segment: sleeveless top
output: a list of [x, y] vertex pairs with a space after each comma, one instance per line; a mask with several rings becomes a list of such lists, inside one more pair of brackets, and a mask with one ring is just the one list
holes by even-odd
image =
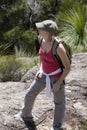
[[[51, 49], [48, 53], [44, 52], [44, 51], [40, 45], [39, 53], [41, 61], [41, 68], [44, 72], [48, 74], [52, 72], [57, 70], [57, 69], [61, 68], [61, 65], [53, 58], [52, 51], [52, 47]], [[63, 73], [61, 72], [59, 73], [51, 76], [49, 77], [54, 78], [59, 76]]]

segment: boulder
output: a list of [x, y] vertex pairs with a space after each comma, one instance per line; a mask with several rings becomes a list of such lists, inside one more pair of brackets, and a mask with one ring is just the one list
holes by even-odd
[[[66, 78], [66, 85], [65, 89], [66, 95], [66, 111], [65, 115], [64, 122], [63, 126], [67, 128], [69, 130], [83, 130], [81, 129], [80, 128], [80, 121], [86, 121], [87, 123], [87, 53], [77, 53], [79, 54], [74, 54], [72, 60], [71, 70], [69, 74]], [[24, 96], [31, 83], [33, 80], [38, 69], [37, 65], [30, 70], [22, 77], [21, 82], [1, 82], [0, 85], [0, 126], [0, 130], [27, 130], [23, 122], [18, 120], [17, 122], [14, 117], [14, 116], [17, 112], [18, 113], [22, 106], [24, 101]], [[37, 97], [35, 102], [33, 112], [34, 118], [36, 122], [38, 129], [43, 130], [49, 130], [52, 125], [54, 108], [53, 99], [49, 99], [46, 97], [45, 90], [43, 90]]]

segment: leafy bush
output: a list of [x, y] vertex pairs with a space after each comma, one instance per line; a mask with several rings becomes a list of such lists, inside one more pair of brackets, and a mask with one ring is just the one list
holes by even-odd
[[[56, 1], [52, 0], [41, 0], [39, 1], [43, 11], [43, 15], [41, 16], [40, 20], [43, 19], [41, 20], [48, 19], [54, 19], [55, 18], [55, 14], [59, 12], [59, 8], [61, 1], [62, 0], [54, 0]], [[54, 9], [54, 7], [55, 7], [55, 8]]]
[[[1, 3], [2, 5], [0, 9], [0, 54], [3, 55], [11, 54], [15, 53], [15, 45], [18, 49], [22, 48], [26, 53], [30, 53], [35, 52], [36, 48], [35, 50], [36, 45], [35, 47], [35, 42], [37, 37], [36, 35], [36, 31], [35, 31], [31, 28], [30, 27], [30, 23], [29, 19], [30, 20], [29, 16], [28, 16], [30, 12], [29, 13], [29, 9], [27, 9], [26, 2], [25, 0], [21, 0], [19, 1], [15, 1], [10, 3], [9, 1], [4, 1]], [[3, 6], [4, 4], [4, 8]], [[26, 17], [27, 15], [27, 19]]]
[[15, 46], [19, 52], [21, 49], [24, 53], [29, 54], [36, 54], [37, 50], [37, 33], [35, 29], [35, 22], [37, 21], [41, 21], [45, 19], [51, 19], [56, 20], [56, 21], [59, 25], [59, 31], [62, 32], [60, 36], [64, 38], [64, 40], [68, 41], [69, 44], [73, 45], [75, 51], [77, 49], [80, 44], [83, 51], [85, 47], [87, 42], [87, 5], [85, 4], [80, 0], [55, 0], [57, 1], [51, 0], [40, 0], [36, 3], [41, 5], [40, 6], [41, 9], [38, 14], [35, 11], [28, 8], [27, 3], [25, 0], [19, 0], [21, 1], [15, 0], [11, 1], [7, 0], [9, 1], [1, 1], [0, 16], [0, 54], [4, 55], [11, 54], [15, 53]]
[[[64, 0], [65, 2], [63, 4], [60, 12], [57, 16], [57, 21], [59, 25], [60, 33], [60, 37], [64, 39], [66, 42], [72, 46], [74, 50], [78, 49], [79, 50], [78, 48], [80, 48], [80, 50], [83, 50], [87, 45], [87, 6], [86, 6], [83, 4], [79, 2], [76, 2], [72, 0]], [[69, 2], [74, 4], [70, 4], [73, 6], [69, 8], [68, 9]]]
[[[31, 27], [27, 32], [26, 30], [22, 30], [20, 27], [16, 26], [16, 27], [9, 31], [4, 34], [4, 36], [6, 40], [7, 41], [8, 41], [7, 47], [5, 47], [3, 51], [4, 51], [3, 55], [4, 54], [6, 53], [4, 52], [10, 52], [10, 55], [12, 50], [12, 53], [15, 52], [15, 47], [20, 51], [21, 48], [25, 53], [26, 51], [26, 55], [28, 53], [32, 54], [32, 51], [34, 55], [36, 52], [36, 47], [35, 42], [37, 39], [37, 35], [36, 31], [34, 31]], [[7, 51], [8, 50], [10, 51]]]
[[81, 127], [81, 130], [87, 130], [87, 122], [85, 121], [81, 121], [80, 123]]
[[21, 39], [20, 43], [20, 47], [27, 53], [34, 54], [36, 54], [36, 47], [37, 35], [36, 31], [35, 31], [31, 28], [30, 27], [29, 31], [24, 31], [22, 34], [20, 39]]
[[17, 61], [15, 56], [3, 56], [1, 57], [0, 58], [0, 67], [1, 81], [5, 82], [6, 81], [19, 81], [21, 77], [22, 76], [21, 71], [19, 71], [22, 66], [21, 62]]
[[1, 56], [0, 59], [0, 80], [1, 82], [10, 81], [20, 81], [21, 78], [27, 71], [38, 63], [38, 57], [34, 57], [34, 59], [32, 56], [32, 61], [30, 62], [27, 61], [26, 58], [21, 57], [23, 58], [17, 57], [15, 55], [11, 55], [9, 56]]

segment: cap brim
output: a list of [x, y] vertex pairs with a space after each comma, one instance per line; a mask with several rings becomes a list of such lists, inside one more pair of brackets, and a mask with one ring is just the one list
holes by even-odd
[[38, 29], [39, 29], [42, 28], [40, 29], [44, 28], [43, 24], [41, 23], [36, 23], [37, 30]]

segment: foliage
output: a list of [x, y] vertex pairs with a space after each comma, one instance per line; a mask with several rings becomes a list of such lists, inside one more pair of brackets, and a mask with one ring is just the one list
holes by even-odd
[[17, 61], [15, 56], [2, 56], [4, 57], [0, 57], [0, 73], [2, 76], [1, 77], [1, 81], [5, 82], [6, 81], [12, 81], [17, 80], [18, 81], [21, 77], [22, 76], [19, 70], [22, 66], [21, 62]]
[[[4, 1], [2, 4], [0, 11], [0, 54], [4, 55], [11, 54], [15, 53], [15, 47], [19, 48], [18, 49], [22, 48], [22, 49], [27, 52], [25, 53], [30, 53], [35, 52], [35, 42], [37, 38], [36, 31], [33, 30], [33, 28], [25, 28], [30, 26], [29, 25], [29, 22], [27, 27], [27, 24], [25, 18], [27, 13], [29, 12], [26, 12], [30, 10], [27, 10], [27, 6], [26, 5], [25, 0], [19, 0], [21, 1], [8, 2]], [[4, 4], [4, 9], [3, 7]]]
[[1, 56], [0, 59], [0, 81], [4, 82], [9, 81], [20, 81], [21, 78], [27, 71], [38, 63], [38, 57], [34, 57], [34, 59], [32, 56], [32, 62], [27, 62], [26, 60], [22, 60], [23, 58], [16, 57], [15, 55], [10, 55], [8, 56]]
[[[85, 6], [77, 2], [76, 3], [74, 2], [74, 4], [73, 3], [72, 8], [67, 9], [65, 8], [65, 11], [62, 12], [61, 10], [60, 14], [57, 17], [57, 22], [59, 22], [60, 30], [60, 37], [61, 37], [72, 46], [74, 47], [74, 49], [78, 47], [79, 46], [84, 46], [82, 47], [86, 46], [87, 38], [87, 6]], [[68, 2], [69, 5], [69, 1], [71, 2], [71, 1], [73, 2], [72, 0], [69, 0]], [[65, 5], [63, 6], [65, 7]]]
[[87, 130], [87, 122], [85, 121], [81, 121], [80, 123], [81, 127], [81, 130]]
[[[24, 0], [2, 0], [0, 6], [0, 54], [3, 55], [13, 54], [17, 51], [21, 52], [21, 51], [25, 54], [29, 55], [29, 53], [32, 54], [36, 54], [38, 46], [37, 35], [37, 33], [35, 27], [35, 21], [33, 20], [36, 20], [37, 16], [33, 15], [33, 10], [32, 10], [28, 7], [27, 9], [26, 1]], [[35, 15], [39, 15], [37, 21], [40, 21], [46, 19], [51, 19], [56, 20], [59, 26], [59, 34], [61, 31], [61, 35], [60, 36], [64, 38], [70, 44], [74, 46], [74, 50], [76, 50], [78, 46], [85, 48], [87, 40], [87, 6], [83, 4], [83, 0], [47, 0], [39, 0], [38, 3], [40, 4], [42, 11]], [[32, 16], [32, 21], [31, 18], [31, 14]]]
[[[4, 35], [5, 39], [9, 42], [7, 43], [11, 43], [9, 44], [13, 47], [13, 51], [15, 51], [15, 46], [18, 50], [22, 49], [25, 53], [26, 51], [26, 55], [28, 53], [32, 54], [32, 51], [34, 55], [36, 51], [35, 50], [35, 40], [37, 39], [37, 35], [36, 31], [35, 31], [32, 29], [29, 30], [29, 31], [21, 29], [22, 28], [16, 27], [15, 28], [5, 33], [5, 37]], [[12, 48], [11, 49], [12, 51]]]
[[55, 19], [55, 15], [59, 10], [59, 8], [61, 0], [54, 0], [56, 1], [52, 0], [40, 0], [40, 5], [41, 5], [44, 12], [44, 14], [41, 19], [44, 19], [42, 20], [47, 19], [51, 19], [49, 18], [54, 19]]
[[66, 10], [69, 10], [76, 6], [77, 7], [80, 2], [82, 0], [78, 0], [80, 1], [78, 2], [75, 0], [62, 0], [60, 8], [60, 11], [64, 13]]
[[34, 54], [36, 54], [36, 42], [35, 42], [37, 39], [37, 35], [36, 30], [35, 32], [32, 28], [28, 31], [26, 31], [22, 33], [21, 40], [21, 47], [25, 49], [23, 50], [27, 53]]
[[21, 1], [13, 2], [12, 3], [5, 1], [7, 2], [4, 1], [1, 6], [0, 11], [0, 17], [2, 22], [0, 23], [1, 27], [0, 25], [0, 31], [2, 31], [2, 33], [7, 31], [15, 27], [16, 26], [20, 25], [21, 27], [23, 25], [23, 21], [24, 15], [26, 12], [26, 5], [24, 4], [24, 0], [19, 0]]

